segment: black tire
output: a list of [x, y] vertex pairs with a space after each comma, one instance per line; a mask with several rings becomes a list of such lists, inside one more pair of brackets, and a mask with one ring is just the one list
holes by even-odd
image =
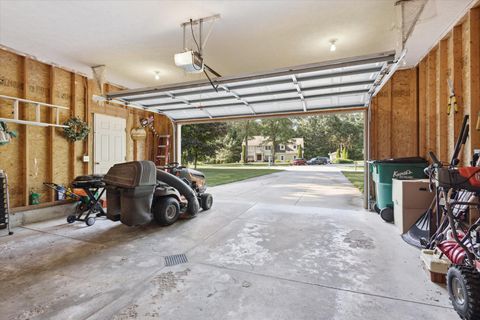
[[95, 219], [94, 217], [90, 217], [86, 219], [85, 222], [87, 226], [91, 226], [95, 223]]
[[205, 193], [200, 196], [201, 201], [201, 206], [204, 211], [208, 210], [212, 207], [213, 203], [213, 197], [212, 195], [208, 193]]
[[394, 219], [393, 209], [389, 207], [385, 207], [387, 208], [383, 208], [380, 212], [380, 215], [382, 219], [386, 222], [391, 223], [395, 220]]
[[181, 179], [169, 173], [157, 169], [156, 175], [158, 180], [163, 182], [173, 187], [178, 190], [180, 194], [184, 196], [188, 201], [186, 213], [191, 217], [195, 216], [198, 212], [200, 208], [199, 202], [197, 198], [197, 193], [192, 189], [190, 185], [186, 183]]
[[452, 305], [461, 318], [465, 320], [480, 320], [480, 272], [472, 268], [464, 266], [453, 266], [449, 268], [447, 275], [447, 288]]
[[180, 215], [180, 207], [179, 203], [176, 198], [170, 197], [163, 197], [165, 198], [160, 198], [156, 200], [152, 208], [152, 212], [157, 223], [163, 226], [167, 226], [172, 224], [177, 221]]
[[68, 223], [70, 224], [75, 222], [76, 220], [76, 216], [74, 215], [70, 215], [68, 216], [67, 217], [67, 223]]
[[379, 214], [380, 214], [381, 210], [376, 203], [375, 203], [373, 208], [376, 213]]

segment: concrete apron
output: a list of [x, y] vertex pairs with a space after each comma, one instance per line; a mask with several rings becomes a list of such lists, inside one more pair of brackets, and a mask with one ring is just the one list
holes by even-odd
[[[16, 228], [13, 236], [0, 237], [0, 279], [3, 288], [0, 292], [2, 318], [9, 319], [278, 319], [455, 319], [456, 315], [451, 308], [444, 288], [431, 283], [422, 269], [418, 250], [404, 243], [393, 225], [383, 223], [378, 215], [363, 211], [361, 194], [335, 169], [319, 168], [312, 169], [294, 168], [283, 172], [209, 189], [214, 195], [214, 207], [209, 211], [199, 213], [196, 219], [179, 221], [173, 226], [162, 228], [154, 224], [134, 228], [99, 218], [92, 228], [80, 222], [69, 225], [62, 218]], [[164, 256], [185, 253], [190, 262], [171, 267], [165, 267]]]

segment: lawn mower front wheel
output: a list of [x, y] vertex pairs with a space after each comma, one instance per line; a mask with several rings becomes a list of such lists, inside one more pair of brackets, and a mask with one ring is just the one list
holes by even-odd
[[173, 197], [164, 197], [155, 201], [155, 202], [152, 208], [152, 212], [156, 221], [163, 226], [167, 226], [172, 224], [177, 221], [180, 215], [180, 206], [178, 200]]
[[447, 275], [447, 288], [452, 305], [461, 318], [467, 320], [480, 320], [480, 272], [472, 268], [464, 266], [453, 266], [449, 268]]
[[200, 199], [201, 199], [200, 203], [202, 208], [204, 211], [208, 210], [212, 207], [213, 203], [213, 197], [212, 195], [208, 193], [205, 193], [201, 195]]

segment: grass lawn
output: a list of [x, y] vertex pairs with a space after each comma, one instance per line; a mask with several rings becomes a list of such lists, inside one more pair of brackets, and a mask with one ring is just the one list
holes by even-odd
[[[268, 162], [252, 162], [247, 164], [241, 163], [233, 163], [211, 164], [198, 164], [198, 166], [196, 167], [203, 168], [219, 168], [223, 167], [234, 168], [262, 168], [269, 167]], [[272, 166], [289, 166], [292, 164], [286, 163], [275, 163], [277, 164], [272, 164]], [[189, 166], [193, 167], [193, 164]]]
[[247, 179], [254, 177], [271, 174], [273, 173], [282, 171], [282, 170], [262, 168], [233, 168], [235, 169], [227, 168], [197, 168], [206, 175], [207, 185], [211, 187], [214, 186], [230, 183]]
[[363, 171], [359, 172], [351, 171], [342, 171], [342, 172], [346, 178], [347, 177], [352, 184], [356, 187], [363, 193], [364, 191], [364, 175]]

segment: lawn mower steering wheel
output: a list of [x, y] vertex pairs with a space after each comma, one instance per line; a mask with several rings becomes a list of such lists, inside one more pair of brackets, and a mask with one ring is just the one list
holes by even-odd
[[184, 168], [185, 168], [185, 167], [181, 165], [177, 162], [171, 162], [166, 165], [167, 170], [168, 169], [171, 170], [172, 173], [174, 173], [177, 171], [175, 170], [180, 170]]
[[173, 167], [171, 168], [175, 167], [178, 167], [179, 165], [179, 163], [177, 162], [171, 162], [167, 164], [167, 167]]

